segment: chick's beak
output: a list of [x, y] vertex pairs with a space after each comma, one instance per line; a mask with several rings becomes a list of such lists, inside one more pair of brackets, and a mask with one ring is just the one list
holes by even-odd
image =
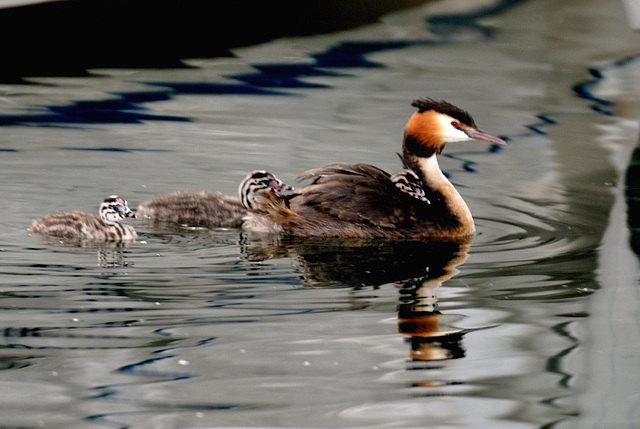
[[485, 141], [496, 144], [507, 144], [504, 140], [492, 135], [477, 129], [465, 129], [464, 131], [470, 138], [478, 140]]
[[280, 182], [271, 181], [270, 184], [271, 189], [276, 192], [285, 192], [294, 190], [294, 188], [286, 183]]
[[133, 211], [127, 207], [123, 207], [122, 212], [123, 212], [122, 214], [124, 218], [136, 218], [135, 212], [134, 214]]

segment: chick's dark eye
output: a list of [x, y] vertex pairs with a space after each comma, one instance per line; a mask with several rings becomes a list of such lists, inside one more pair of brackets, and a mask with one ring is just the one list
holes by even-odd
[[451, 124], [454, 128], [459, 128], [459, 123], [455, 121], [452, 121]]

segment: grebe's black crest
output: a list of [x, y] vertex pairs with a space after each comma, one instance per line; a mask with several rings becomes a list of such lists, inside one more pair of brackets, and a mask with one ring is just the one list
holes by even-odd
[[415, 100], [411, 104], [412, 106], [417, 108], [420, 113], [431, 110], [447, 115], [461, 122], [476, 129], [476, 125], [473, 119], [468, 112], [450, 103], [443, 100], [438, 100], [430, 98], [420, 98]]

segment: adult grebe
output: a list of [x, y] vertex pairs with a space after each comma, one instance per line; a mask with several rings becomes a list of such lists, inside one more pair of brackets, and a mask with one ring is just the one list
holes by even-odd
[[200, 192], [178, 192], [158, 195], [149, 201], [139, 205], [137, 209], [137, 216], [163, 221], [192, 225], [201, 225], [239, 227], [242, 223], [242, 219], [246, 214], [248, 209], [255, 208], [255, 196], [261, 192], [285, 192], [293, 189], [272, 174], [263, 170], [257, 170], [252, 172], [243, 179], [239, 186], [238, 191], [239, 198], [226, 195], [219, 192], [204, 191]]
[[338, 163], [301, 173], [297, 180], [313, 179], [312, 183], [288, 195], [261, 195], [260, 207], [250, 211], [243, 225], [246, 230], [305, 236], [349, 237], [360, 238], [454, 238], [468, 236], [475, 232], [473, 218], [466, 204], [458, 192], [441, 171], [436, 157], [444, 148], [447, 143], [475, 139], [503, 145], [503, 140], [479, 130], [467, 112], [445, 101], [426, 98], [416, 100], [411, 104], [418, 109], [411, 117], [405, 127], [401, 157], [411, 171], [417, 175], [424, 191], [426, 201], [402, 190], [392, 180], [389, 174], [371, 165]]
[[67, 238], [86, 239], [100, 241], [119, 241], [136, 239], [137, 235], [133, 227], [120, 223], [121, 218], [135, 218], [135, 214], [130, 210], [126, 201], [116, 195], [112, 195], [104, 200], [100, 206], [99, 215], [77, 211], [73, 211], [50, 214], [32, 222], [29, 229], [32, 234]]

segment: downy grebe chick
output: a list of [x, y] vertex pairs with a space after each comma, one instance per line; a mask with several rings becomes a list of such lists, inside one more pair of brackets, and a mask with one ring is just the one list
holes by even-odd
[[393, 183], [389, 174], [371, 165], [339, 163], [304, 172], [297, 180], [313, 179], [312, 183], [286, 196], [265, 195], [258, 209], [250, 211], [243, 226], [248, 230], [305, 236], [372, 238], [455, 238], [468, 236], [475, 232], [474, 222], [468, 207], [458, 192], [441, 171], [436, 157], [444, 148], [447, 143], [476, 139], [496, 144], [505, 144], [503, 140], [479, 130], [471, 116], [465, 111], [447, 102], [427, 98], [415, 100], [411, 105], [419, 109], [411, 117], [405, 127], [402, 151], [402, 157], [408, 166], [418, 177], [429, 203], [404, 192]]
[[430, 204], [430, 202], [427, 198], [421, 182], [417, 174], [410, 170], [403, 170], [394, 174], [390, 177], [391, 181], [402, 191], [415, 198]]
[[240, 183], [238, 189], [238, 195], [242, 204], [245, 209], [253, 209], [257, 207], [256, 196], [264, 192], [277, 194], [292, 191], [294, 188], [278, 179], [275, 175], [263, 170], [257, 170], [248, 174]]
[[130, 210], [126, 201], [116, 195], [112, 195], [104, 200], [100, 206], [99, 215], [78, 211], [73, 211], [50, 214], [32, 222], [29, 229], [31, 233], [38, 235], [44, 235], [65, 238], [85, 239], [99, 241], [120, 241], [136, 239], [137, 235], [133, 227], [119, 223], [122, 218], [136, 218], [135, 214]]
[[293, 190], [290, 186], [284, 183], [272, 174], [263, 170], [258, 170], [252, 172], [243, 179], [239, 186], [238, 191], [239, 198], [226, 195], [219, 192], [204, 191], [200, 192], [178, 192], [157, 195], [152, 199], [139, 205], [137, 209], [138, 216], [156, 220], [191, 225], [200, 225], [238, 227], [242, 225], [242, 220], [249, 208], [254, 208], [256, 194], [263, 192], [270, 192], [277, 193]]

